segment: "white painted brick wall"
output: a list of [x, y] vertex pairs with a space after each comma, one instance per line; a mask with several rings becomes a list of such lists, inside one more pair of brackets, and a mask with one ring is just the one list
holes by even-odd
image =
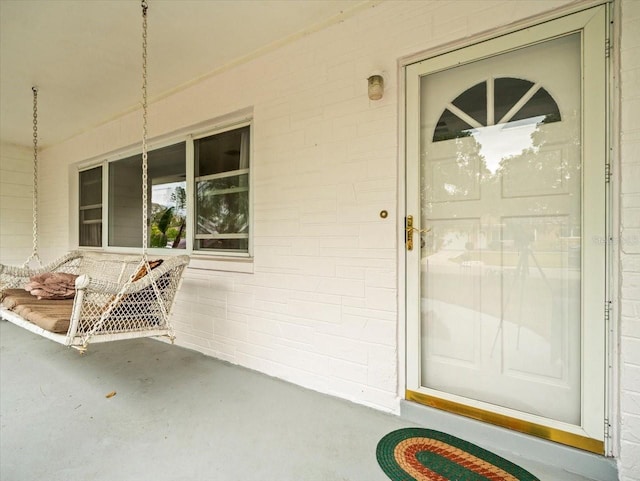
[[30, 149], [2, 143], [0, 147], [0, 263], [11, 265], [22, 265], [32, 252], [32, 235], [33, 153]]
[[[215, 356], [313, 388], [385, 410], [398, 410], [398, 302], [396, 249], [398, 145], [397, 58], [527, 17], [568, 2], [561, 1], [519, 1], [517, 10], [511, 2], [458, 1], [449, 6], [440, 2], [385, 2], [351, 18], [193, 86], [151, 106], [149, 123], [152, 137], [250, 106], [254, 109], [253, 157], [255, 262], [253, 274], [188, 270], [176, 305], [175, 323], [180, 343]], [[68, 174], [59, 165], [80, 161], [138, 141], [139, 115], [131, 114], [51, 149], [47, 156], [46, 178], [61, 189], [46, 192], [48, 213], [68, 210], [68, 195], [61, 194], [68, 185]], [[67, 248], [69, 234], [54, 230], [58, 225], [48, 215], [44, 221], [52, 258]], [[373, 70], [385, 70], [385, 97], [374, 103], [366, 97], [366, 79]], [[391, 215], [383, 221], [378, 214], [384, 208]]]
[[620, 57], [621, 135], [620, 194], [621, 217], [620, 236], [620, 273], [620, 386], [620, 415], [621, 419], [619, 472], [621, 481], [640, 481], [640, 155], [640, 42], [640, 1], [626, 0], [622, 3], [622, 11]]
[[[151, 105], [149, 121], [152, 138], [251, 106], [254, 110], [253, 168], [255, 261], [253, 274], [188, 269], [177, 303], [174, 320], [179, 344], [315, 389], [387, 411], [398, 411], [398, 294], [397, 235], [398, 109], [397, 62], [401, 57], [464, 38], [561, 6], [571, 0], [489, 1], [460, 0], [455, 2], [388, 1], [342, 22], [212, 77]], [[637, 153], [640, 146], [640, 124], [638, 120], [639, 1], [624, 0], [622, 57], [621, 238], [630, 240], [621, 246], [621, 470], [625, 481], [638, 480], [639, 443], [636, 429], [640, 415], [640, 364], [636, 353], [640, 328], [640, 298], [637, 286], [640, 263], [640, 228], [638, 221], [640, 170]], [[138, 142], [140, 116], [132, 113], [43, 152], [43, 238], [49, 260], [69, 249], [69, 232], [59, 227], [69, 220], [69, 174], [63, 167]], [[374, 103], [366, 98], [366, 77], [374, 70], [385, 70], [385, 97]], [[384, 220], [377, 215], [383, 208], [391, 214]]]

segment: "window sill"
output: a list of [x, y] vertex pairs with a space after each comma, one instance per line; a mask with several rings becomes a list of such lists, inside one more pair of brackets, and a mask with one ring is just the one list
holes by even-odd
[[197, 255], [191, 254], [188, 266], [189, 269], [232, 272], [253, 274], [254, 268], [253, 258], [223, 257], [217, 257], [202, 255]]

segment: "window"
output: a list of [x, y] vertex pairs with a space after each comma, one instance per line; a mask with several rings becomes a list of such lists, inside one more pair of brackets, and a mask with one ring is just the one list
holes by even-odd
[[[167, 248], [186, 248], [184, 237], [186, 233], [186, 143], [182, 142], [162, 148], [153, 150], [148, 153], [147, 212], [149, 222], [148, 247]], [[142, 160], [141, 155], [137, 155], [113, 162], [109, 165], [109, 246], [118, 247], [140, 247], [142, 236], [142, 193], [141, 172]]]
[[[148, 152], [147, 186], [148, 248], [179, 249], [237, 255], [249, 255], [250, 207], [250, 126], [245, 126], [194, 139], [190, 138]], [[108, 162], [107, 179], [106, 239], [108, 248], [140, 248], [142, 236], [142, 157], [140, 153], [125, 158]], [[102, 166], [79, 172], [79, 210], [80, 214], [79, 245], [102, 247]], [[194, 172], [189, 179], [188, 172]]]
[[150, 227], [149, 238], [150, 247], [185, 249], [187, 220], [186, 205], [186, 174], [185, 170], [186, 144], [185, 142], [149, 152], [148, 174], [151, 191], [150, 197], [151, 205], [148, 213], [150, 218]]
[[79, 173], [79, 245], [90, 247], [102, 247], [102, 167], [96, 167]]
[[[557, 104], [548, 92], [541, 86], [525, 79], [504, 77], [478, 83], [457, 96], [447, 107], [441, 115], [434, 130], [433, 142], [471, 136], [474, 129], [501, 124], [532, 119], [541, 123], [550, 123], [560, 121], [561, 117]], [[491, 89], [492, 96], [487, 95], [488, 85]], [[493, 97], [493, 103], [488, 102], [489, 97]]]
[[197, 250], [217, 250], [239, 252], [247, 252], [249, 236], [249, 126], [196, 140], [194, 146], [196, 179], [196, 211], [197, 225], [195, 239]]

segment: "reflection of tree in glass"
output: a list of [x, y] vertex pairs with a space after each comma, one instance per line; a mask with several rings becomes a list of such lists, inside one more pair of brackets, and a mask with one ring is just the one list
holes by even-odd
[[169, 228], [173, 215], [174, 207], [169, 207], [160, 213], [155, 224], [157, 230], [160, 234], [152, 235], [151, 242], [151, 247], [165, 247], [167, 243], [167, 231]]
[[[424, 188], [422, 192], [422, 205], [426, 205], [434, 198], [440, 199], [463, 200], [468, 198], [477, 187], [482, 180], [486, 181], [486, 177], [491, 175], [481, 151], [482, 146], [474, 136], [450, 139], [455, 155], [452, 162], [435, 162], [429, 164], [429, 170], [424, 169], [428, 164], [423, 161], [422, 182]], [[443, 185], [436, 185], [433, 179], [446, 179]]]
[[[580, 178], [580, 162], [567, 156], [561, 146], [572, 145], [577, 147], [580, 143], [579, 131], [575, 129], [571, 130], [568, 126], [578, 125], [574, 113], [573, 118], [566, 119], [564, 123], [549, 123], [546, 117], [536, 124], [535, 128], [530, 135], [530, 146], [524, 149], [518, 154], [502, 158], [496, 175], [503, 177], [509, 176], [513, 179], [520, 179], [523, 183], [531, 176], [539, 176], [544, 170], [544, 178], [549, 180], [549, 184], [544, 186], [546, 195], [555, 193], [562, 194], [567, 191], [566, 185], [570, 182], [577, 182]], [[529, 209], [542, 213], [548, 211], [538, 202]]]
[[171, 195], [171, 199], [175, 204], [177, 214], [174, 219], [179, 223], [179, 228], [175, 238], [172, 244], [172, 248], [178, 248], [183, 235], [186, 224], [186, 217], [185, 213], [186, 207], [186, 191], [182, 186], [178, 186]]
[[248, 232], [249, 207], [247, 185], [248, 187], [248, 175], [240, 175], [199, 182], [197, 186], [197, 202], [198, 234], [232, 234]]
[[177, 185], [171, 194], [170, 199], [174, 206], [169, 206], [153, 203], [151, 210], [151, 224], [150, 247], [155, 247], [166, 248], [170, 242], [172, 248], [180, 248], [180, 242], [183, 236], [186, 225], [186, 193], [185, 188]]
[[[483, 204], [481, 218], [486, 230], [482, 234], [488, 248], [498, 250], [501, 242], [518, 239], [520, 234], [513, 231], [525, 229], [524, 225], [512, 225], [505, 232], [500, 228], [503, 216], [510, 215], [509, 199], [527, 199], [524, 203], [520, 202], [518, 216], [545, 216], [546, 220], [527, 227], [536, 231], [535, 242], [530, 246], [547, 251], [566, 249], [566, 241], [575, 243], [580, 234], [580, 189], [581, 167], [577, 151], [566, 146], [580, 146], [578, 113], [573, 112], [561, 120], [552, 114], [524, 120], [520, 124], [530, 129], [529, 140], [517, 153], [500, 153], [501, 149], [512, 144], [512, 127], [508, 124], [485, 128], [496, 129], [495, 135], [483, 135], [480, 128], [469, 137], [460, 137], [438, 142], [438, 156], [446, 152], [450, 161], [423, 162], [422, 185], [423, 224], [428, 225], [434, 208], [441, 210], [447, 201], [479, 201]], [[436, 229], [427, 241], [427, 256], [443, 248], [445, 240], [437, 238]], [[518, 184], [513, 193], [505, 192], [505, 182], [512, 186]], [[490, 152], [495, 156], [488, 160], [483, 152]]]

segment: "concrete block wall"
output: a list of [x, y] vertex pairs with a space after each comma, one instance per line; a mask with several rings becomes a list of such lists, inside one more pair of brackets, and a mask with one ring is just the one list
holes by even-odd
[[621, 4], [620, 79], [619, 83], [621, 104], [620, 109], [620, 254], [620, 393], [620, 481], [640, 481], [640, 154], [640, 2], [629, 0]]
[[0, 144], [0, 263], [11, 265], [22, 265], [31, 254], [32, 250], [32, 238], [33, 223], [32, 219], [33, 193], [33, 150], [24, 147], [7, 144]]
[[[253, 110], [254, 263], [252, 273], [188, 269], [177, 303], [174, 320], [180, 344], [315, 389], [387, 411], [398, 412], [399, 373], [397, 243], [398, 179], [398, 58], [496, 28], [568, 3], [564, 1], [486, 2], [393, 2], [384, 2], [241, 65], [229, 69], [150, 105], [150, 137], [161, 136], [235, 111]], [[69, 187], [69, 173], [60, 168], [139, 142], [140, 113], [133, 113], [48, 150], [46, 179], [58, 188], [48, 192], [45, 210], [69, 209], [69, 198], [63, 186]], [[69, 238], [56, 233], [49, 216], [45, 215], [43, 230], [52, 237], [47, 243], [51, 258], [68, 249]], [[368, 100], [366, 78], [374, 71], [384, 71], [386, 93], [381, 101]], [[379, 216], [381, 209], [391, 214], [384, 220]]]
[[[150, 136], [156, 138], [236, 111], [253, 111], [254, 260], [250, 272], [188, 268], [176, 306], [174, 319], [179, 344], [314, 389], [386, 411], [397, 412], [403, 386], [401, 362], [404, 341], [399, 340], [398, 213], [403, 201], [399, 196], [399, 113], [398, 59], [473, 36], [574, 2], [568, 0], [486, 1], [461, 0], [454, 2], [389, 0], [240, 65], [228, 69], [150, 105]], [[51, 259], [71, 248], [72, 233], [60, 229], [73, 211], [69, 187], [74, 164], [139, 142], [140, 113], [131, 113], [43, 152], [43, 205], [43, 256]], [[626, 481], [637, 481], [638, 440], [636, 427], [640, 416], [640, 364], [638, 356], [640, 314], [638, 244], [629, 243], [620, 247], [621, 353], [621, 473]], [[638, 142], [638, 8], [640, 1], [622, 0], [621, 145], [621, 238], [631, 238], [638, 233]], [[385, 72], [385, 97], [379, 101], [368, 101], [365, 80], [376, 69]], [[390, 212], [386, 220], [378, 216], [381, 209]]]

